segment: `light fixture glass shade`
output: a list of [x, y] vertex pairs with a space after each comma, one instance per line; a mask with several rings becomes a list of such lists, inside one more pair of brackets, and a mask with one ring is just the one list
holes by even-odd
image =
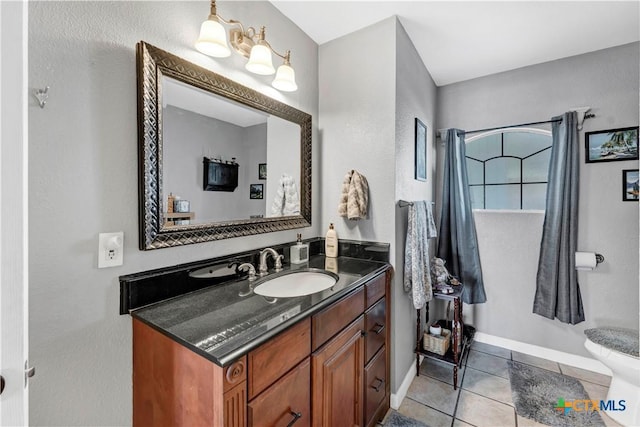
[[261, 44], [257, 44], [252, 47], [249, 59], [245, 67], [250, 72], [261, 75], [270, 75], [276, 73], [272, 63], [272, 59], [271, 50], [266, 46]]
[[288, 65], [284, 64], [280, 66], [279, 65], [274, 81], [272, 82], [272, 86], [281, 91], [290, 92], [296, 91], [298, 87], [295, 81], [295, 72], [293, 68]]
[[230, 50], [228, 46], [226, 32], [223, 26], [215, 20], [209, 19], [202, 23], [201, 28], [200, 35], [195, 45], [197, 50], [209, 56], [216, 57], [228, 57], [230, 54]]

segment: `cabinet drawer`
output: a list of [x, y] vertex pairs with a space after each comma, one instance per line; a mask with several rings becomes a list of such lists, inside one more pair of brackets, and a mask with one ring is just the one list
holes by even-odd
[[230, 390], [237, 385], [246, 380], [247, 369], [246, 368], [246, 356], [245, 356], [228, 366], [224, 368], [224, 393]]
[[376, 355], [372, 361], [365, 369], [365, 425], [368, 425], [382, 401], [385, 399], [387, 383], [386, 372], [386, 349], [383, 347]]
[[379, 301], [370, 309], [365, 314], [366, 331], [365, 342], [366, 347], [365, 360], [367, 363], [385, 343], [386, 333], [386, 299], [384, 298]]
[[377, 301], [385, 295], [386, 289], [386, 273], [382, 273], [365, 284], [366, 294], [366, 308], [370, 307]]
[[364, 296], [365, 292], [362, 287], [354, 293], [340, 300], [312, 317], [312, 348], [314, 352], [317, 349], [330, 338], [335, 335], [356, 318], [364, 312]]
[[310, 354], [311, 350], [311, 340], [310, 319], [308, 318], [299, 322], [289, 329], [275, 337], [255, 350], [251, 351], [248, 356], [248, 385], [249, 399], [252, 399]]
[[248, 404], [248, 412], [249, 426], [287, 426], [296, 418], [295, 427], [310, 427], [311, 417], [310, 364], [309, 357], [303, 362], [277, 382], [270, 387], [263, 393]]

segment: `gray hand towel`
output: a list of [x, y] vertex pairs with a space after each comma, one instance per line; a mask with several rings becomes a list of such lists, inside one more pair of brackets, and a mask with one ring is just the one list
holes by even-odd
[[415, 308], [420, 310], [428, 302], [432, 299], [432, 287], [431, 283], [428, 247], [428, 239], [436, 236], [436, 230], [432, 215], [431, 202], [415, 201], [409, 207], [407, 232], [405, 250], [404, 281], [404, 290], [409, 293]]

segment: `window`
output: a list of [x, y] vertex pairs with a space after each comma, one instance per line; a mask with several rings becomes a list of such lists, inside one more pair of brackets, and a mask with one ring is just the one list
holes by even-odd
[[550, 131], [536, 129], [500, 129], [469, 138], [466, 143], [466, 160], [472, 209], [545, 210], [545, 204], [548, 170], [552, 144]]

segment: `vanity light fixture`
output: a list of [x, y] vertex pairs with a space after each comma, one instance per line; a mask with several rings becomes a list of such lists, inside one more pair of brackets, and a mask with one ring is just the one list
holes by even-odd
[[[216, 57], [226, 57], [230, 55], [229, 44], [238, 53], [249, 59], [245, 67], [250, 72], [261, 75], [271, 75], [277, 73], [272, 84], [278, 90], [289, 92], [296, 91], [295, 72], [290, 63], [290, 50], [283, 54], [278, 53], [266, 40], [264, 25], [258, 33], [253, 26], [246, 29], [239, 20], [226, 20], [218, 15], [215, 0], [211, 0], [211, 8], [209, 18], [202, 23], [199, 37], [195, 44], [197, 50], [209, 56]], [[279, 66], [277, 72], [272, 63], [272, 53], [283, 59], [283, 64]], [[223, 23], [232, 27], [229, 31], [229, 42]]]

